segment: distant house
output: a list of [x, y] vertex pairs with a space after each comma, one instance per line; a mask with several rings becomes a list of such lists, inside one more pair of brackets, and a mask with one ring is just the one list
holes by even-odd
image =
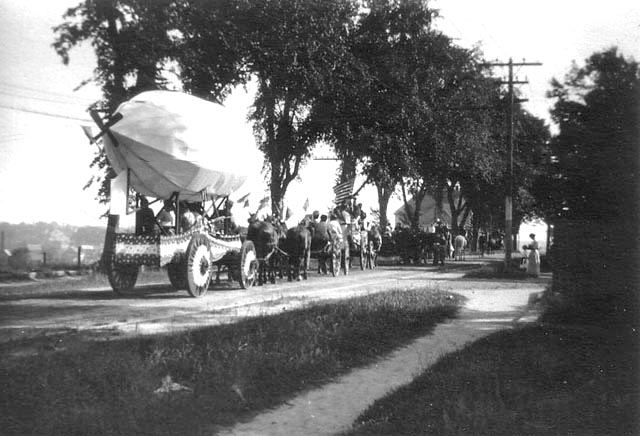
[[36, 265], [40, 265], [46, 261], [44, 257], [44, 252], [43, 248], [41, 244], [27, 244], [28, 256], [28, 260], [32, 266]]
[[[438, 207], [437, 203], [433, 197], [425, 194], [421, 204], [419, 219], [419, 226], [425, 230], [426, 230], [435, 223], [438, 218], [450, 227], [451, 219], [450, 209], [447, 203], [443, 202], [442, 208]], [[395, 222], [409, 227], [411, 221], [407, 215], [405, 206], [404, 205], [394, 212]], [[410, 209], [415, 208], [415, 201], [411, 198], [408, 202]]]

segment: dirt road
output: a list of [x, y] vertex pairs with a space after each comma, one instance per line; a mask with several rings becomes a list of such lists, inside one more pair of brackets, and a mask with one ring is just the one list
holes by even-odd
[[493, 281], [464, 278], [464, 274], [483, 260], [469, 258], [463, 263], [453, 263], [444, 268], [430, 266], [408, 267], [382, 267], [372, 271], [352, 270], [349, 276], [331, 277], [312, 275], [308, 281], [290, 283], [283, 281], [278, 284], [242, 290], [223, 285], [199, 299], [189, 298], [185, 292], [174, 292], [168, 283], [140, 286], [128, 297], [118, 297], [108, 288], [83, 289], [70, 291], [60, 281], [60, 289], [43, 295], [24, 293], [2, 296], [2, 286], [0, 293], [0, 344], [13, 339], [36, 338], [55, 333], [66, 333], [94, 338], [106, 338], [174, 331], [201, 326], [228, 323], [243, 317], [282, 312], [323, 300], [345, 298], [395, 288], [426, 287], [455, 292], [467, 296], [467, 301], [458, 318], [437, 326], [431, 334], [422, 338], [365, 368], [359, 368], [332, 383], [304, 393], [280, 407], [256, 416], [253, 420], [228, 428], [212, 429], [212, 433], [227, 435], [332, 435], [347, 429], [366, 407], [392, 390], [410, 381], [442, 356], [494, 331], [534, 320], [538, 314], [529, 310], [527, 303], [531, 294], [541, 292], [550, 281], [550, 276], [519, 281]]
[[268, 285], [244, 290], [223, 284], [209, 291], [204, 297], [197, 299], [190, 298], [185, 291], [175, 292], [168, 283], [137, 286], [134, 292], [125, 297], [116, 296], [108, 287], [73, 290], [65, 289], [65, 281], [61, 281], [59, 290], [40, 295], [32, 295], [27, 291], [0, 299], [0, 343], [13, 339], [21, 339], [56, 333], [90, 333], [92, 337], [168, 332], [200, 326], [232, 322], [240, 317], [268, 314], [303, 306], [315, 301], [343, 298], [371, 293], [395, 287], [407, 287], [424, 286], [428, 281], [430, 286], [439, 287], [441, 282], [460, 278], [473, 264], [452, 265], [444, 269], [433, 267], [383, 267], [368, 271], [352, 270], [348, 276], [330, 277], [311, 273], [309, 280], [289, 283], [285, 279], [274, 285]]

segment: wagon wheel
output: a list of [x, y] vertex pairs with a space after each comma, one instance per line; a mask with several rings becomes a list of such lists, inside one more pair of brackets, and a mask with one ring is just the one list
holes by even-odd
[[167, 268], [169, 280], [174, 289], [179, 290], [187, 289], [188, 285], [187, 277], [186, 273], [187, 271], [185, 263], [183, 258], [178, 262], [172, 262], [167, 265]]
[[242, 289], [247, 289], [253, 286], [256, 278], [257, 266], [257, 258], [254, 245], [252, 241], [245, 241], [242, 245], [240, 253], [239, 267], [240, 271], [239, 278], [239, 283]]
[[206, 235], [202, 234], [195, 234], [189, 243], [186, 253], [186, 268], [187, 290], [192, 297], [202, 297], [207, 291], [212, 275], [212, 264], [210, 258], [210, 242]]
[[108, 280], [114, 292], [118, 295], [123, 295], [124, 292], [129, 291], [133, 289], [137, 280], [139, 268], [138, 265], [130, 265], [126, 264], [122, 265], [115, 262], [115, 260], [112, 256], [107, 266]]
[[339, 274], [340, 270], [341, 262], [341, 250], [336, 248], [334, 244], [332, 247], [330, 270], [330, 271], [333, 277], [335, 277]]

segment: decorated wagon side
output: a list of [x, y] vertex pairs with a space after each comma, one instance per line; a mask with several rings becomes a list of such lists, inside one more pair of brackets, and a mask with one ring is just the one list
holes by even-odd
[[[107, 159], [117, 175], [112, 182], [111, 207], [102, 260], [111, 286], [117, 294], [133, 289], [141, 266], [166, 267], [170, 282], [177, 290], [186, 289], [191, 296], [199, 297], [205, 294], [214, 275], [218, 278], [221, 270], [227, 270], [230, 279], [238, 281], [242, 288], [250, 288], [255, 281], [257, 262], [255, 247], [251, 241], [245, 241], [231, 229], [228, 210], [229, 197], [244, 184], [248, 176], [240, 144], [215, 143], [216, 127], [223, 127], [227, 120], [222, 106], [182, 93], [166, 91], [151, 91], [143, 93], [120, 105], [105, 124], [95, 112], [91, 114], [102, 132], [95, 138], [102, 137]], [[136, 222], [136, 232], [124, 231], [119, 227], [121, 214], [129, 215], [137, 211], [141, 220], [145, 221], [145, 215], [140, 213], [142, 204], [147, 207], [147, 198], [155, 199], [151, 203], [164, 202], [163, 210], [146, 216], [146, 223]], [[186, 211], [193, 214], [193, 220], [184, 218]]]

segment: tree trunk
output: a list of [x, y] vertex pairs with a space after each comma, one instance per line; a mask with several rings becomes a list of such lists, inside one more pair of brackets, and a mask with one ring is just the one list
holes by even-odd
[[379, 210], [381, 231], [384, 231], [386, 228], [388, 223], [388, 219], [387, 215], [388, 211], [388, 205], [390, 197], [394, 189], [391, 189], [387, 186], [383, 186], [383, 183], [376, 182], [376, 186], [378, 194]]
[[421, 206], [423, 201], [426, 194], [426, 189], [421, 188], [418, 192], [414, 193], [414, 206], [413, 217], [411, 221], [411, 226], [416, 229], [420, 229], [420, 224]]

